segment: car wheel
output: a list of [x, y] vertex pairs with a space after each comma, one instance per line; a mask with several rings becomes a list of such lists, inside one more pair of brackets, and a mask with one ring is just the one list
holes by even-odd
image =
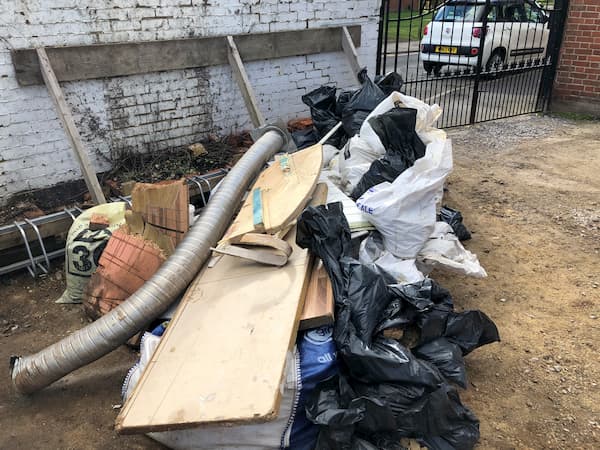
[[504, 63], [504, 52], [497, 50], [492, 53], [492, 54], [488, 60], [485, 67], [486, 71], [489, 72], [493, 70], [499, 71]]
[[435, 64], [430, 62], [423, 62], [423, 67], [427, 75], [431, 75], [432, 72], [435, 66]]
[[441, 73], [442, 65], [443, 64], [436, 64], [433, 69], [433, 72], [436, 77], [439, 77]]

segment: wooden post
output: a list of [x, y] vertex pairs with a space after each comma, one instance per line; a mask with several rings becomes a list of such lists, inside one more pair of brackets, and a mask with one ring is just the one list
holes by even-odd
[[356, 82], [360, 84], [357, 75], [360, 71], [362, 67], [359, 61], [357, 52], [347, 27], [345, 25], [342, 29], [342, 48], [347, 57], [354, 76]]
[[234, 40], [232, 36], [227, 36], [228, 59], [233, 71], [235, 79], [241, 91], [247, 109], [254, 127], [258, 128], [266, 124], [265, 120], [260, 111], [258, 105], [254, 92], [251, 86], [240, 55]]
[[53, 70], [46, 52], [44, 48], [36, 48], [37, 53], [43, 78], [52, 99], [56, 107], [57, 113], [73, 149], [79, 164], [88, 189], [94, 202], [98, 204], [107, 203], [97, 178], [96, 173], [90, 162], [79, 133], [76, 127], [72, 116], [65, 99], [64, 95]]

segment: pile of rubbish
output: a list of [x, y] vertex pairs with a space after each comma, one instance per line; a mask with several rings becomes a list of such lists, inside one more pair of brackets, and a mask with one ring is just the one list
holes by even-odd
[[[301, 98], [311, 111], [312, 127], [298, 128], [292, 135], [300, 151], [276, 155], [256, 180], [241, 205], [239, 196], [250, 184], [253, 171], [273, 155], [267, 147], [283, 147], [281, 138], [273, 134], [261, 137], [218, 187], [194, 226], [184, 182], [134, 187], [132, 211], [123, 204], [105, 205], [80, 216], [69, 233], [66, 262], [68, 287], [60, 302], [82, 302], [96, 322], [76, 336], [28, 358], [15, 357], [12, 362], [12, 379], [18, 391], [31, 393], [105, 353], [137, 332], [141, 358], [127, 374], [122, 389], [125, 405], [117, 420], [117, 431], [143, 433], [171, 448], [403, 449], [417, 444], [431, 449], [471, 449], [479, 439], [479, 421], [460, 400], [458, 389], [468, 387], [464, 357], [479, 347], [500, 340], [495, 323], [480, 310], [456, 311], [451, 294], [429, 276], [434, 269], [480, 278], [488, 275], [477, 259], [461, 242], [471, 238], [460, 212], [443, 204], [444, 182], [452, 170], [452, 145], [445, 132], [434, 127], [442, 109], [401, 93], [402, 77], [393, 73], [373, 81], [362, 70], [359, 90], [338, 92], [324, 85]], [[94, 346], [94, 336], [101, 336], [103, 343]]]

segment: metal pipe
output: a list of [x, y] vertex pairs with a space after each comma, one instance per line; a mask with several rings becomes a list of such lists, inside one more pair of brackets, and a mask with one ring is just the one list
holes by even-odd
[[222, 181], [220, 188], [211, 197], [204, 211], [175, 251], [153, 276], [135, 293], [119, 306], [96, 321], [34, 355], [11, 358], [11, 375], [15, 390], [24, 394], [36, 392], [73, 371], [105, 355], [129, 339], [170, 306], [180, 293], [186, 289], [210, 255], [210, 248], [215, 246], [224, 233], [238, 207], [242, 196], [266, 162], [286, 144], [287, 136], [283, 130], [266, 132], [255, 142]]

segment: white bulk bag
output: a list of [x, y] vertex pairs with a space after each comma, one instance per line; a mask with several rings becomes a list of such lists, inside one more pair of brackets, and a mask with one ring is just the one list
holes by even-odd
[[414, 165], [399, 175], [393, 183], [385, 182], [370, 188], [355, 202], [360, 210], [367, 214], [369, 220], [383, 236], [385, 249], [398, 257], [406, 259], [414, 259], [417, 255], [433, 231], [436, 220], [436, 206], [442, 199], [444, 182], [452, 169], [452, 148], [450, 139], [442, 140], [437, 139], [427, 146], [425, 156], [417, 160]]

